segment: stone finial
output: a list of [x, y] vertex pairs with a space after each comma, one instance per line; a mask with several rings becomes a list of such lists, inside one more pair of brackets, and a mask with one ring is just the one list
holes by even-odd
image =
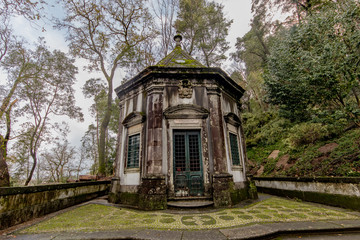
[[174, 37], [174, 41], [176, 42], [176, 46], [180, 46], [181, 47], [182, 36], [181, 36], [179, 32], [177, 32], [177, 33]]

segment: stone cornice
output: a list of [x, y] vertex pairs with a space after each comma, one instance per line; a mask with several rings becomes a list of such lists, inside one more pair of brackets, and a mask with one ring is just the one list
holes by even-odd
[[185, 78], [210, 79], [215, 79], [219, 86], [222, 86], [222, 90], [227, 92], [238, 99], [240, 99], [243, 94], [245, 90], [227, 75], [224, 71], [219, 68], [186, 68], [168, 67], [150, 66], [145, 69], [137, 75], [131, 79], [127, 81], [115, 89], [116, 94], [119, 97], [125, 94], [131, 90], [136, 88], [146, 83], [150, 80], [156, 78], [168, 78], [177, 79], [181, 80]]

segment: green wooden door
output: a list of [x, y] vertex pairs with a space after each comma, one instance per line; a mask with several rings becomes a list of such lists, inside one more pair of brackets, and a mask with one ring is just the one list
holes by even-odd
[[203, 188], [203, 173], [201, 159], [201, 144], [200, 131], [174, 131], [174, 139], [173, 143], [174, 155], [174, 174], [175, 196], [202, 196], [204, 191]]

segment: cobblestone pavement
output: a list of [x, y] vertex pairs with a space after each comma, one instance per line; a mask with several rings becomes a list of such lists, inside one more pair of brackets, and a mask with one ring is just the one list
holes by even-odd
[[25, 234], [63, 232], [79, 232], [108, 231], [140, 229], [167, 230], [200, 230], [223, 229], [238, 227], [242, 227], [254, 224], [275, 223], [309, 222], [322, 221], [355, 220], [360, 220], [360, 216], [340, 209], [333, 209], [322, 206], [275, 197], [274, 196], [245, 207], [237, 208], [231, 208], [219, 210], [203, 212], [159, 211], [142, 211], [119, 207], [92, 203], [87, 204], [66, 212], [22, 230], [20, 233]]

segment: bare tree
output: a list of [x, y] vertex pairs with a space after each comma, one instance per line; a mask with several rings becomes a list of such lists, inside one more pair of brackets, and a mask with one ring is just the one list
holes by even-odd
[[153, 0], [152, 7], [154, 14], [157, 19], [157, 25], [159, 25], [161, 39], [160, 43], [161, 49], [160, 51], [163, 57], [167, 56], [169, 50], [173, 48], [173, 36], [175, 35], [176, 31], [174, 27], [176, 16], [179, 6], [179, 0]]
[[64, 1], [64, 5], [66, 12], [66, 18], [62, 21], [58, 21], [57, 27], [68, 30], [67, 38], [72, 54], [77, 57], [83, 58], [89, 61], [88, 71], [101, 71], [107, 83], [107, 108], [103, 119], [101, 123], [98, 154], [99, 152], [99, 175], [105, 175], [105, 161], [106, 133], [111, 117], [113, 97], [113, 81], [116, 70], [120, 67], [124, 67], [130, 61], [131, 57], [139, 44], [153, 35], [152, 21], [144, 0], [110, 0], [105, 2], [98, 0], [70, 0]]
[[[23, 72], [22, 87], [18, 94], [19, 98], [24, 100], [24, 104], [20, 111], [34, 121], [26, 123], [30, 127], [26, 130], [30, 135], [30, 145], [29, 149], [33, 162], [29, 175], [25, 183], [27, 186], [32, 178], [37, 162], [37, 153], [40, 146], [46, 139], [50, 129], [50, 116], [59, 115], [66, 115], [72, 118], [82, 120], [82, 114], [79, 107], [75, 107], [74, 91], [73, 86], [77, 69], [73, 64], [74, 60], [70, 59], [63, 53], [57, 50], [50, 52], [41, 40], [35, 50], [23, 50], [24, 54], [20, 56], [16, 54], [11, 57], [7, 63], [12, 75], [17, 76]], [[24, 71], [22, 63], [24, 59], [28, 59], [27, 67]]]
[[74, 172], [79, 172], [81, 169], [81, 161], [79, 165], [80, 166], [74, 165], [77, 154], [75, 147], [70, 145], [67, 139], [61, 139], [55, 142], [55, 146], [51, 150], [46, 152], [42, 154], [42, 158], [47, 162], [45, 168], [50, 174], [50, 179], [55, 182], [61, 182], [65, 181], [72, 176]]

